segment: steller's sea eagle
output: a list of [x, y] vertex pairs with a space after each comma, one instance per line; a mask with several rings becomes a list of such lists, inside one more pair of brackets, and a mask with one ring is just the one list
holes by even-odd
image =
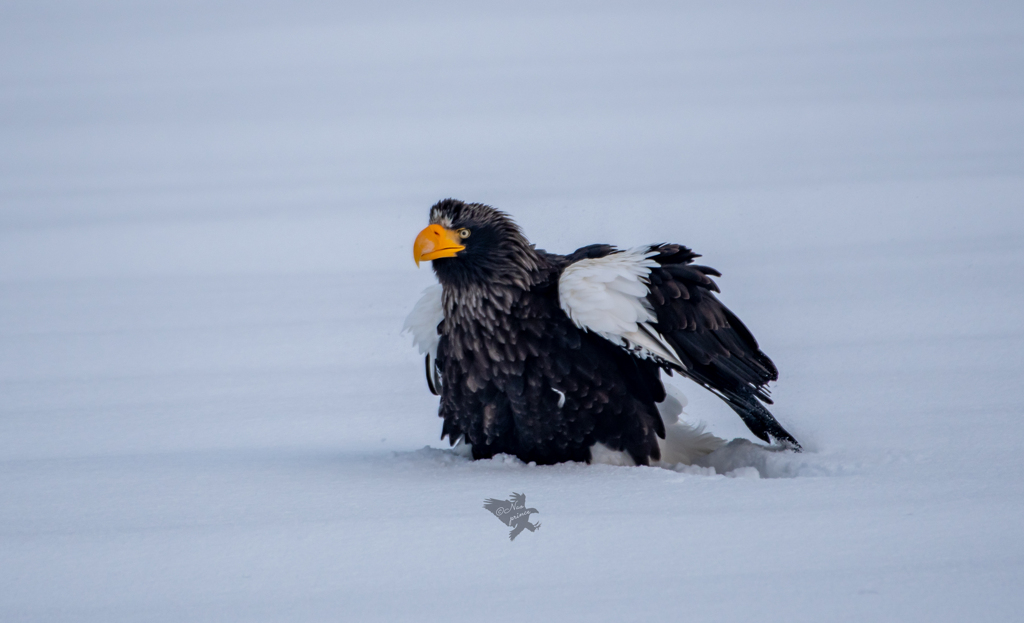
[[566, 256], [535, 249], [508, 215], [487, 205], [444, 199], [430, 208], [430, 223], [414, 240], [415, 263], [430, 260], [440, 285], [428, 288], [405, 322], [426, 360], [427, 385], [440, 396], [441, 438], [468, 443], [476, 460], [504, 453], [541, 464], [591, 460], [594, 444], [626, 453], [638, 466], [661, 459], [658, 438], [665, 438], [665, 427], [657, 405], [667, 397], [659, 372], [678, 373], [698, 383], [726, 402], [757, 437], [799, 450], [799, 444], [761, 403], [771, 404], [766, 384], [777, 379], [777, 369], [742, 322], [712, 294], [720, 290], [710, 276], [721, 277], [716, 270], [691, 263], [699, 256], [683, 245], [660, 244], [625, 250], [602, 244], [586, 246]]

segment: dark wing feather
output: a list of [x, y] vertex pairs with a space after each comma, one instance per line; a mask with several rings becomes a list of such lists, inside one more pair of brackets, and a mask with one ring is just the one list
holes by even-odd
[[651, 258], [660, 265], [651, 269], [648, 298], [657, 316], [657, 328], [674, 349], [686, 367], [683, 374], [718, 395], [737, 413], [756, 436], [768, 442], [773, 438], [799, 448], [799, 443], [783, 428], [762, 403], [771, 404], [767, 383], [778, 379], [777, 368], [768, 356], [761, 351], [753, 335], [733, 313], [713, 295], [720, 290], [710, 276], [721, 276], [713, 269], [691, 263], [699, 256], [685, 246], [669, 244], [651, 246], [651, 251], [658, 253]]
[[[564, 257], [562, 261], [567, 265], [585, 259], [592, 259], [604, 257], [617, 250], [614, 246], [606, 244], [592, 244], [578, 249], [570, 254]], [[546, 257], [553, 259], [558, 256], [545, 253]]]

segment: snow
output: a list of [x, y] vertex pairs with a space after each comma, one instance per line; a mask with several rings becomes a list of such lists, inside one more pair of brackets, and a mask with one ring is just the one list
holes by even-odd
[[[1024, 491], [1023, 304], [1024, 298], [1024, 6], [1017, 2], [614, 4], [473, 3], [352, 5], [322, 2], [11, 2], [0, 11], [0, 621], [506, 620], [1015, 621], [1024, 605]], [[625, 248], [661, 241], [687, 243], [722, 273], [722, 294], [781, 368], [773, 413], [808, 449], [802, 455], [764, 450], [719, 399], [685, 383], [686, 419], [731, 442], [694, 465], [674, 469], [572, 464], [536, 468], [505, 457], [475, 463], [445, 448], [420, 359], [401, 323], [433, 276], [412, 262], [411, 244], [434, 200], [449, 196], [490, 203], [512, 214], [533, 242], [555, 252], [603, 241]], [[481, 503], [522, 491], [544, 529], [508, 541], [506, 528]]]

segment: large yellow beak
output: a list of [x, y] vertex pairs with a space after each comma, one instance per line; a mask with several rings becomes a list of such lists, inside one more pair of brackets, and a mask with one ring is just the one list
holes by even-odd
[[428, 261], [442, 258], [455, 257], [457, 253], [465, 249], [465, 246], [460, 243], [459, 235], [454, 231], [446, 229], [435, 223], [422, 230], [416, 238], [414, 244], [414, 258], [418, 267], [420, 261]]

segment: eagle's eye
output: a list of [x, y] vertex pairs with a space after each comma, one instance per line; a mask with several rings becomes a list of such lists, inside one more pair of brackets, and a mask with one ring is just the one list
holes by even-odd
[[471, 236], [471, 230], [464, 228], [460, 228], [457, 232], [460, 238], [465, 239]]

